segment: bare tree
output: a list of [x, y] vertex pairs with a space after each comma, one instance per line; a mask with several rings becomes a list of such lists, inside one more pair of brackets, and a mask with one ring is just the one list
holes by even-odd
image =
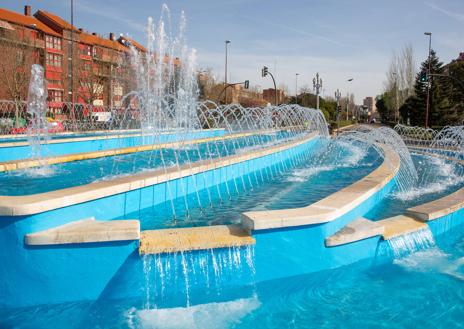
[[104, 86], [106, 83], [107, 78], [105, 76], [104, 67], [90, 60], [79, 59], [76, 64], [78, 81], [78, 94], [81, 99], [83, 99], [86, 104], [93, 105], [95, 101], [103, 97], [104, 90]]
[[387, 79], [385, 83], [385, 91], [388, 95], [389, 99], [385, 101], [390, 113], [390, 117], [396, 121], [399, 121], [399, 109], [404, 103], [406, 99], [414, 93], [414, 85], [416, 70], [416, 64], [414, 58], [414, 53], [412, 45], [408, 44], [404, 46], [399, 54], [394, 52], [387, 73]]
[[34, 62], [35, 51], [30, 40], [28, 38], [14, 39], [10, 40], [1, 38], [0, 41], [0, 49], [2, 49], [2, 53], [0, 57], [0, 82], [2, 86], [2, 90], [1, 93], [3, 97], [14, 102], [15, 110], [15, 126], [18, 127], [22, 108], [22, 103], [27, 99], [27, 95], [31, 71], [31, 67]]

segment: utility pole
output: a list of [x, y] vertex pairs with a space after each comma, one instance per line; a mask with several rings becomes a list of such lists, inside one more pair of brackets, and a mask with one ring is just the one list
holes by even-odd
[[73, 52], [74, 44], [74, 11], [73, 6], [74, 8], [74, 4], [73, 0], [71, 0], [70, 4], [71, 8], [71, 53], [70, 66], [71, 70], [70, 75], [70, 80], [71, 102], [72, 106], [71, 111], [71, 119], [73, 123], [72, 125], [75, 131], [76, 129], [77, 131], [76, 117], [75, 119], [74, 88], [74, 55], [73, 57], [74, 51]]
[[[230, 40], [225, 40], [225, 71], [224, 86], [226, 89], [227, 85], [227, 74], [228, 56], [228, 44], [232, 43], [231, 42]], [[225, 99], [224, 103], [227, 103], [227, 90], [225, 90]]]
[[295, 103], [298, 104], [298, 79], [299, 73], [296, 73], [295, 76]]
[[340, 111], [340, 103], [341, 93], [338, 88], [335, 92], [335, 98], [337, 103], [337, 107], [336, 111], [337, 115], [337, 136], [338, 134], [339, 129]]
[[322, 80], [319, 76], [319, 73], [317, 73], [315, 78], [313, 78], [313, 88], [316, 92], [316, 109], [319, 109], [319, 96], [320, 90], [322, 87]]
[[431, 75], [430, 77], [431, 71], [431, 43], [432, 33], [430, 32], [426, 32], [423, 34], [429, 36], [429, 43], [428, 62], [427, 85], [427, 92], [426, 105], [425, 124], [425, 128], [428, 128], [429, 106], [430, 108], [430, 99], [431, 79]]

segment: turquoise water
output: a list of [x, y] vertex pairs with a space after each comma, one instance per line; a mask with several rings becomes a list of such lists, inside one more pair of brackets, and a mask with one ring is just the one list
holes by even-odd
[[412, 154], [412, 158], [418, 173], [419, 179], [416, 185], [411, 187], [408, 191], [401, 192], [397, 190], [392, 192], [380, 203], [369, 212], [365, 217], [374, 220], [386, 218], [402, 214], [409, 208], [418, 205], [443, 197], [464, 187], [464, 167], [460, 164], [439, 158], [416, 154]]
[[[365, 150], [355, 147], [348, 149], [341, 146], [332, 151], [333, 156], [321, 159], [318, 155], [311, 155], [310, 164], [306, 163], [290, 170], [284, 171], [279, 167], [273, 167], [269, 171], [257, 172], [239, 179], [223, 184], [218, 188], [210, 188], [199, 193], [200, 205], [195, 194], [190, 195], [187, 199], [181, 198], [152, 207], [127, 214], [123, 218], [140, 218], [142, 229], [149, 229], [211, 225], [235, 224], [240, 222], [241, 213], [248, 211], [293, 208], [307, 206], [355, 182], [368, 174], [378, 167], [382, 161], [374, 149]], [[325, 150], [322, 145], [319, 150]], [[187, 212], [186, 203], [189, 207]]]
[[[133, 153], [124, 155], [112, 156], [80, 161], [71, 162], [23, 170], [0, 173], [0, 195], [25, 195], [44, 192], [91, 183], [100, 180], [108, 179], [112, 177], [142, 172], [146, 170], [176, 166], [176, 159], [180, 165], [190, 162], [207, 159], [225, 156], [245, 151], [251, 145], [257, 142], [257, 138], [241, 138], [233, 140], [227, 140], [223, 142], [198, 144], [198, 149], [194, 144], [180, 149], [163, 149], [163, 160], [159, 150]], [[277, 134], [273, 136], [261, 136], [259, 140], [264, 143], [288, 137], [284, 134]]]
[[333, 270], [253, 284], [249, 286], [218, 292], [213, 301], [184, 307], [161, 309], [144, 309], [145, 298], [127, 298], [123, 300], [101, 300], [53, 305], [46, 305], [12, 310], [0, 308], [0, 327], [5, 328], [167, 328], [241, 328], [245, 329], [270, 328], [431, 328], [439, 329], [460, 328], [464, 322], [464, 225], [437, 239], [435, 248], [417, 252], [402, 258], [389, 261], [378, 259], [354, 264]]
[[[106, 132], [92, 132], [84, 133], [86, 132], [81, 133], [63, 134], [49, 134], [50, 139], [54, 140], [57, 139], [65, 139], [78, 138], [89, 137], [112, 136], [125, 135], [136, 134], [140, 134], [140, 130], [136, 131], [132, 131]], [[0, 143], [23, 142], [28, 142], [27, 135], [13, 135], [8, 138], [0, 138]]]

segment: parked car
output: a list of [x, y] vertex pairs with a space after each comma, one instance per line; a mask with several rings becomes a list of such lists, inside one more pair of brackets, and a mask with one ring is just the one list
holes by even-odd
[[[47, 121], [48, 133], [56, 133], [63, 132], [66, 130], [65, 129], [61, 121], [56, 121], [52, 119], [48, 118], [47, 117]], [[27, 126], [19, 127], [10, 129], [10, 134], [16, 135], [17, 134], [26, 134], [31, 124], [30, 121]]]

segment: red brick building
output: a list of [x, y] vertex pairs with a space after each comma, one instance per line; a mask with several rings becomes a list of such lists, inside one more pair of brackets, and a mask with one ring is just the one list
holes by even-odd
[[[272, 88], [268, 88], [270, 89], [264, 89], [263, 92], [263, 99], [268, 102], [274, 105], [282, 104], [283, 103], [285, 99], [285, 95], [283, 90], [279, 89], [276, 90], [277, 95], [277, 99], [275, 96], [275, 90]], [[275, 100], [277, 100], [277, 104], [273, 104], [275, 103]]]
[[[3, 51], [8, 50], [9, 56], [0, 60], [0, 74], [6, 74], [10, 65], [8, 77], [19, 72], [23, 75], [21, 79], [21, 91], [12, 91], [7, 88], [0, 87], [0, 99], [17, 100], [25, 100], [29, 78], [30, 64], [39, 63], [45, 68], [45, 76], [48, 82], [48, 96], [50, 112], [58, 116], [70, 114], [64, 112], [69, 111], [65, 103], [77, 103], [90, 105], [94, 107], [120, 107], [122, 95], [133, 88], [128, 58], [129, 52], [129, 45], [133, 45], [137, 50], [144, 52], [145, 48], [135, 41], [122, 37], [116, 39], [113, 33], [109, 33], [107, 38], [76, 28], [60, 17], [39, 9], [32, 17], [30, 6], [25, 6], [23, 15], [18, 13], [4, 9], [0, 9], [0, 47]], [[22, 57], [11, 66], [11, 61], [19, 56]], [[11, 82], [12, 86], [19, 83]]]

